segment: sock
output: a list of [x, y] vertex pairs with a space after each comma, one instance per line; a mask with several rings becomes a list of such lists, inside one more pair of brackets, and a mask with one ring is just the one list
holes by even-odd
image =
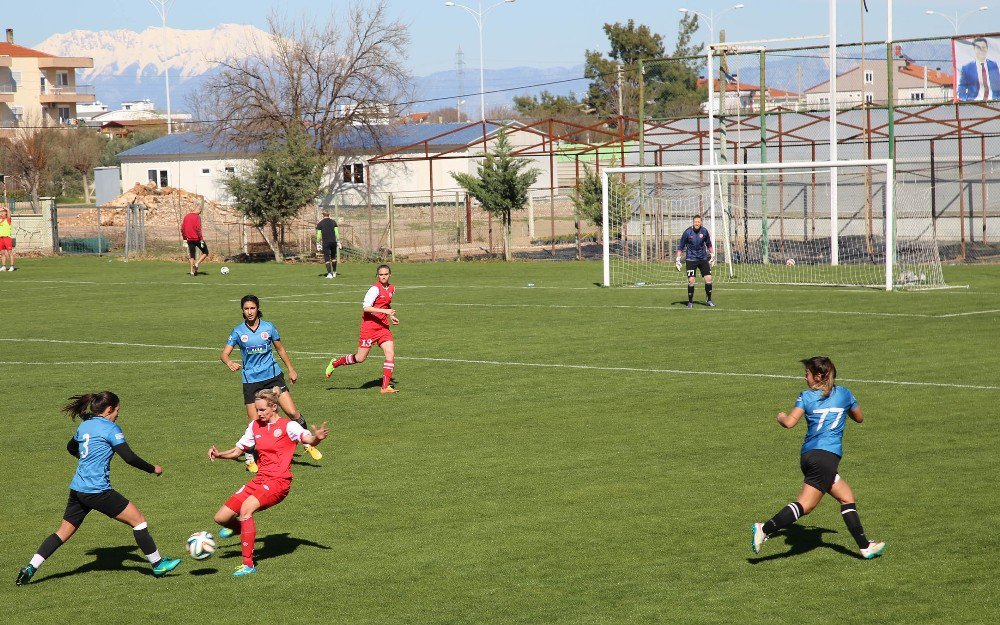
[[36, 569], [40, 567], [42, 563], [54, 553], [64, 542], [57, 534], [53, 533], [45, 539], [39, 548], [37, 553], [30, 559], [30, 565]]
[[250, 452], [245, 452], [244, 457], [245, 462], [247, 463], [254, 462], [254, 457], [252, 453]]
[[803, 508], [797, 501], [789, 504], [780, 511], [763, 525], [763, 531], [768, 536], [790, 525], [803, 516]]
[[860, 550], [869, 546], [870, 542], [866, 536], [856, 509], [856, 503], [849, 503], [841, 505], [841, 513], [844, 521]]
[[142, 522], [133, 528], [134, 537], [137, 544], [150, 563], [155, 565], [161, 559], [156, 546], [148, 530], [148, 526], [146, 522]]
[[306, 429], [308, 429], [307, 423], [306, 422], [304, 418], [300, 413], [299, 417], [292, 420], [295, 422], [299, 425]]
[[254, 546], [256, 535], [256, 529], [253, 516], [241, 521], [241, 532], [242, 550], [243, 564], [252, 567], [254, 566], [253, 556]]
[[333, 266], [332, 273], [335, 274], [337, 273], [337, 262], [338, 261], [334, 260], [332, 262], [332, 268]]
[[230, 521], [223, 525], [223, 527], [230, 529], [236, 534], [241, 534], [242, 530], [241, 522], [236, 518], [230, 519]]
[[689, 284], [688, 287], [688, 303], [693, 302], [694, 293], [695, 287], [693, 284]]
[[712, 299], [712, 283], [707, 283], [705, 285], [705, 289], [707, 301]]
[[354, 354], [350, 354], [340, 358], [334, 362], [333, 367], [337, 368], [341, 366], [350, 365], [356, 364], [356, 359]]
[[387, 360], [383, 366], [383, 374], [382, 389], [387, 388], [390, 384], [394, 369], [394, 362]]
[[325, 263], [327, 270], [328, 274], [332, 274], [333, 270], [332, 267], [332, 263], [328, 262], [326, 263]]

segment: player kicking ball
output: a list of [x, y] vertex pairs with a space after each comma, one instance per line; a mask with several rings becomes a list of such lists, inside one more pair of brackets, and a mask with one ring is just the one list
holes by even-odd
[[395, 309], [391, 308], [395, 286], [389, 283], [391, 271], [388, 265], [382, 264], [377, 269], [377, 281], [370, 288], [363, 299], [363, 314], [357, 353], [331, 359], [324, 373], [328, 379], [338, 367], [357, 364], [365, 361], [373, 345], [377, 345], [383, 350], [385, 357], [381, 393], [386, 394], [399, 392], [391, 384], [394, 367], [394, 338], [389, 325], [399, 325]]
[[715, 264], [716, 258], [713, 248], [710, 234], [707, 229], [702, 226], [702, 219], [701, 215], [694, 215], [692, 226], [687, 228], [682, 235], [677, 249], [675, 264], [677, 271], [681, 271], [681, 257], [686, 253], [686, 268], [688, 285], [687, 289], [688, 295], [687, 308], [693, 308], [693, 302], [696, 279], [696, 271], [700, 271], [705, 283], [706, 305], [712, 308], [716, 305], [712, 299], [712, 268]]

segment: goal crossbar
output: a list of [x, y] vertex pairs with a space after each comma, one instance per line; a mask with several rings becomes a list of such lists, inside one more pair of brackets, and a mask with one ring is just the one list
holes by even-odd
[[[890, 292], [893, 287], [894, 258], [895, 254], [893, 225], [894, 221], [894, 168], [892, 159], [854, 159], [856, 160], [812, 161], [749, 164], [629, 166], [606, 167], [601, 170], [602, 192], [602, 227], [603, 285], [610, 286], [610, 232], [607, 226], [609, 222], [609, 177], [618, 174], [649, 174], [679, 172], [689, 173], [790, 171], [803, 170], [829, 170], [834, 173], [841, 168], [854, 167], [882, 167], [886, 177], [886, 217], [884, 221], [885, 251], [885, 289]], [[837, 264], [838, 233], [836, 228], [831, 228], [831, 247], [833, 251], [832, 264]], [[716, 208], [714, 195], [710, 204], [710, 215], [711, 231], [715, 232]], [[835, 201], [830, 205], [831, 223], [837, 224], [837, 206]]]

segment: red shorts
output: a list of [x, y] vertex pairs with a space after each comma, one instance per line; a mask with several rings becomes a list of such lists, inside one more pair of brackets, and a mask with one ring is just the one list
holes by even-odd
[[261, 504], [258, 510], [264, 510], [281, 502], [289, 493], [291, 484], [290, 480], [261, 477], [256, 477], [243, 486], [233, 495], [228, 499], [224, 505], [238, 514], [243, 503], [250, 496], [256, 497]]
[[374, 345], [381, 345], [385, 342], [395, 340], [389, 328], [379, 325], [362, 325], [361, 327], [358, 348], [370, 348]]
[[13, 249], [13, 241], [11, 237], [0, 237], [0, 250], [6, 251]]

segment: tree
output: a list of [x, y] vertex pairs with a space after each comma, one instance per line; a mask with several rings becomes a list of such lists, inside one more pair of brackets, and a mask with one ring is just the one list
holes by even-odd
[[268, 20], [271, 34], [265, 39], [252, 42], [248, 55], [218, 62], [221, 70], [207, 80], [192, 102], [200, 118], [220, 120], [206, 129], [216, 141], [225, 145], [246, 148], [295, 135], [305, 128], [312, 134], [317, 150], [332, 166], [343, 147], [341, 139], [345, 133], [362, 133], [378, 147], [382, 135], [390, 126], [385, 122], [399, 116], [413, 91], [406, 67], [409, 36], [406, 25], [389, 17], [388, 0], [366, 3], [356, 0], [342, 17], [332, 13], [325, 23], [310, 15], [295, 23], [273, 14]]
[[[588, 165], [584, 165], [584, 176], [580, 181], [575, 195], [572, 199], [577, 217], [597, 227], [603, 227], [602, 191], [601, 176]], [[609, 231], [609, 239], [617, 239], [621, 237], [622, 228], [632, 211], [632, 201], [639, 182], [626, 183], [619, 175], [609, 176], [609, 200], [614, 200], [609, 203], [609, 221], [613, 227]], [[610, 166], [616, 166], [613, 160]]]
[[274, 253], [276, 261], [283, 262], [284, 257], [280, 247], [278, 232], [281, 225], [295, 215], [319, 195], [324, 167], [324, 160], [312, 146], [312, 138], [303, 131], [288, 134], [284, 140], [276, 140], [269, 142], [249, 170], [241, 175], [233, 174], [224, 181], [225, 187], [233, 199], [233, 204], [259, 231]]
[[99, 163], [99, 166], [120, 166], [121, 162], [117, 155], [131, 148], [153, 140], [165, 134], [165, 130], [141, 130], [130, 133], [123, 137], [113, 137], [107, 140], [102, 151]]
[[94, 130], [82, 127], [77, 129], [65, 131], [59, 134], [58, 147], [58, 153], [59, 161], [81, 179], [85, 202], [89, 204], [91, 200], [92, 190], [90, 182], [94, 168], [100, 163], [107, 140]]
[[505, 130], [501, 130], [498, 134], [493, 149], [486, 153], [484, 160], [477, 168], [477, 176], [455, 172], [451, 174], [458, 184], [480, 203], [483, 209], [500, 219], [504, 226], [504, 252], [505, 260], [510, 261], [512, 257], [511, 242], [511, 212], [524, 209], [528, 199], [528, 190], [541, 173], [536, 169], [525, 170], [530, 160], [512, 157], [512, 149]]
[[32, 206], [35, 212], [40, 212], [40, 190], [51, 178], [55, 161], [53, 157], [54, 149], [54, 130], [43, 126], [37, 121], [29, 120], [17, 129], [13, 136], [0, 140], [0, 168], [14, 178], [16, 184], [22, 187], [30, 194]]
[[460, 113], [456, 107], [444, 107], [433, 110], [428, 113], [428, 121], [431, 123], [438, 123], [439, 121], [445, 123], [453, 123], [458, 122], [465, 123], [469, 121], [469, 116], [463, 112]]
[[553, 117], [562, 117], [575, 116], [581, 113], [581, 103], [573, 92], [566, 96], [555, 95], [547, 91], [543, 91], [537, 96], [514, 96], [513, 101], [516, 112], [520, 115], [528, 118], [541, 119]]

